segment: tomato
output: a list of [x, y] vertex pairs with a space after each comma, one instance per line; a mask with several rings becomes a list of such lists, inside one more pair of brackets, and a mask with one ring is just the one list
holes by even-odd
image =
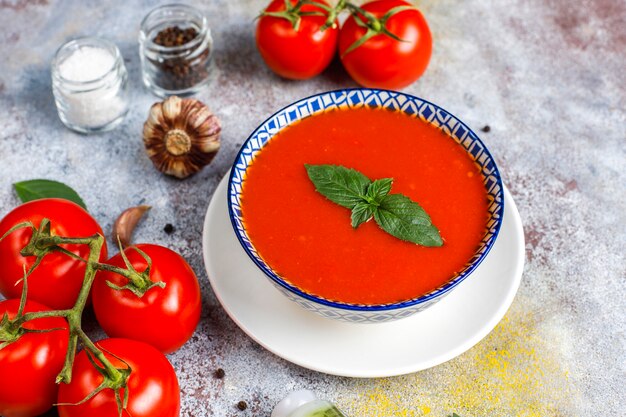
[[[432, 38], [427, 22], [421, 13], [417, 9], [402, 10], [389, 18], [385, 25], [388, 31], [400, 38], [403, 42], [384, 34], [378, 33], [356, 48], [346, 53], [348, 49], [366, 33], [367, 29], [358, 25], [353, 15], [349, 17], [341, 29], [339, 37], [339, 51], [343, 65], [352, 78], [362, 86], [373, 88], [400, 89], [416, 81], [423, 73], [428, 65], [432, 50]], [[380, 19], [392, 8], [411, 5], [403, 0], [380, 0], [369, 2], [361, 7]]]
[[[22, 328], [35, 330], [52, 329], [62, 329], [43, 333], [25, 333], [16, 341], [0, 349], [0, 415], [7, 417], [28, 417], [41, 414], [51, 408], [56, 401], [58, 387], [54, 380], [62, 369], [68, 344], [69, 335], [67, 322], [61, 317], [49, 317], [27, 321]], [[17, 313], [20, 301], [16, 299], [0, 301], [0, 320], [7, 312], [9, 319], [14, 319]], [[24, 312], [49, 311], [48, 307], [32, 301], [27, 301]]]
[[[28, 299], [40, 302], [54, 309], [66, 309], [72, 307], [82, 286], [86, 264], [59, 252], [54, 252], [46, 255], [40, 264], [28, 278]], [[102, 229], [87, 211], [71, 201], [60, 199], [40, 199], [20, 205], [4, 217], [0, 222], [0, 236], [4, 235], [9, 229], [21, 222], [30, 221], [38, 228], [43, 217], [50, 220], [52, 234], [67, 237], [87, 237], [98, 233], [102, 235]], [[28, 270], [36, 260], [35, 256], [23, 257], [19, 251], [28, 244], [32, 234], [31, 229], [23, 228], [13, 232], [0, 242], [0, 293], [8, 298], [19, 298], [22, 290], [22, 283], [15, 284], [23, 278], [23, 264]], [[84, 259], [88, 257], [89, 249], [87, 245], [73, 245], [60, 245]], [[101, 261], [107, 258], [106, 242], [99, 257]]]
[[[266, 64], [276, 73], [283, 77], [291, 79], [307, 79], [318, 75], [329, 65], [335, 54], [337, 46], [338, 24], [321, 31], [321, 27], [326, 23], [327, 13], [322, 9], [314, 5], [305, 5], [301, 8], [301, 12], [321, 12], [325, 15], [302, 16], [297, 31], [288, 19], [266, 15], [262, 15], [259, 19], [256, 31], [256, 39], [257, 47]], [[285, 12], [285, 0], [273, 0], [264, 12]], [[291, 5], [295, 4], [296, 0], [291, 0]], [[318, 2], [328, 4], [323, 0], [318, 0]]]
[[[164, 355], [153, 347], [142, 342], [124, 339], [106, 339], [96, 343], [110, 362], [118, 369], [125, 369], [129, 366], [132, 370], [127, 384], [128, 399], [127, 408], [121, 414], [125, 417], [179, 417], [180, 399], [179, 386], [175, 371]], [[98, 387], [104, 378], [90, 362], [84, 350], [76, 356], [73, 368], [72, 381], [68, 384], [60, 384], [58, 398], [58, 404], [75, 404], [84, 399]], [[119, 417], [114, 390], [105, 389], [83, 404], [77, 405], [58, 405], [59, 417]], [[121, 392], [122, 399], [127, 395], [124, 388]]]
[[[123, 337], [148, 343], [165, 353], [173, 352], [185, 343], [192, 335], [199, 321], [201, 309], [201, 297], [199, 285], [195, 274], [183, 257], [168, 248], [150, 244], [135, 245], [151, 258], [152, 265], [149, 278], [154, 282], [161, 281], [165, 283], [164, 289], [157, 286], [152, 287], [140, 298], [129, 290], [116, 290], [105, 284], [108, 281], [120, 287], [128, 284], [128, 279], [114, 272], [98, 272], [92, 290], [94, 312], [98, 321], [107, 334], [112, 337]], [[130, 247], [124, 251], [136, 271], [143, 272], [148, 265], [146, 261], [137, 251]], [[119, 254], [108, 260], [108, 264], [124, 268], [123, 258]]]

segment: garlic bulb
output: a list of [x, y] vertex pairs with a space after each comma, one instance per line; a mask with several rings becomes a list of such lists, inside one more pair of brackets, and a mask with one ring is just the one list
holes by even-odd
[[148, 119], [144, 124], [143, 133], [143, 141], [148, 155], [158, 170], [166, 174], [181, 178], [185, 178], [197, 172], [212, 161], [220, 146], [219, 136], [221, 128], [218, 118], [210, 111], [206, 105], [195, 99], [182, 99], [176, 96], [172, 96], [161, 102], [156, 103], [151, 107]]

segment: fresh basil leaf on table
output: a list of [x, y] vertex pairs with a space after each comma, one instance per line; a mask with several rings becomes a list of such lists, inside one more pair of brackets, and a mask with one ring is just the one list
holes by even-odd
[[31, 201], [44, 198], [62, 198], [74, 202], [86, 210], [87, 210], [86, 204], [84, 202], [77, 192], [70, 187], [60, 182], [43, 179], [34, 179], [15, 183], [13, 185], [16, 192], [21, 201], [25, 203]]

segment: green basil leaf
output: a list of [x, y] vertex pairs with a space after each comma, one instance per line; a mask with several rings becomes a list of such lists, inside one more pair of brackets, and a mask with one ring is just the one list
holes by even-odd
[[380, 203], [385, 196], [390, 192], [392, 186], [393, 178], [383, 178], [385, 179], [374, 180], [369, 186], [366, 195], [374, 201]]
[[358, 203], [363, 202], [368, 187], [371, 182], [367, 177], [358, 171], [340, 166], [328, 165], [313, 165], [305, 164], [308, 176], [315, 186], [317, 191], [333, 202], [347, 208], [351, 209], [355, 207]]
[[351, 220], [353, 228], [357, 228], [361, 224], [367, 221], [372, 218], [376, 209], [374, 206], [366, 202], [360, 202], [352, 209]]
[[388, 233], [400, 239], [425, 246], [442, 246], [443, 242], [438, 231], [432, 224], [430, 218], [420, 205], [401, 194], [392, 194], [384, 197], [374, 214], [375, 220], [380, 227]]
[[15, 183], [13, 184], [15, 191], [22, 202], [27, 202], [43, 198], [62, 198], [73, 202], [79, 205], [85, 209], [87, 209], [84, 202], [75, 190], [60, 182], [43, 179], [34, 179]]
[[316, 190], [330, 200], [344, 207], [351, 209], [351, 225], [355, 228], [374, 217], [377, 224], [388, 233], [397, 238], [425, 246], [442, 246], [443, 242], [438, 230], [432, 223], [430, 218], [420, 205], [401, 194], [390, 194], [393, 178], [385, 178], [373, 181], [358, 171], [340, 166], [330, 165], [313, 165], [305, 164], [308, 176], [315, 186]]

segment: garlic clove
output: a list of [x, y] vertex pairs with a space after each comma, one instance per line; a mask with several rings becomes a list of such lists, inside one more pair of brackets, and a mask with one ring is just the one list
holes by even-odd
[[161, 112], [163, 118], [168, 121], [175, 121], [177, 117], [181, 112], [182, 104], [182, 99], [176, 96], [173, 96], [166, 100], [162, 103]]
[[123, 248], [125, 248], [131, 245], [133, 231], [143, 216], [152, 207], [145, 205], [138, 206], [129, 208], [122, 212], [113, 225], [113, 240], [117, 241], [118, 239]]

